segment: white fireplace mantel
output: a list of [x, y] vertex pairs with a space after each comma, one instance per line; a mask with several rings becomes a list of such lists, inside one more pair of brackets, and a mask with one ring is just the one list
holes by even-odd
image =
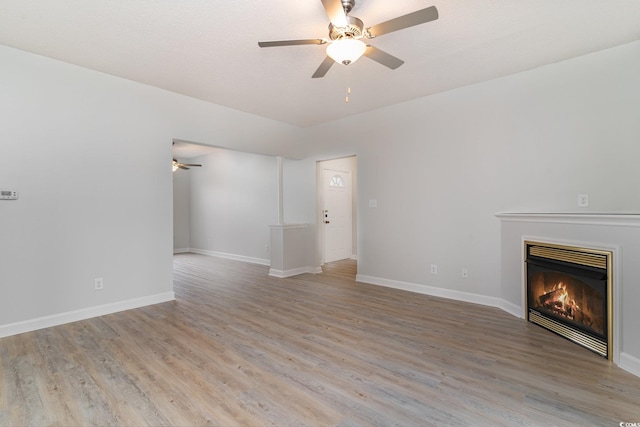
[[613, 359], [615, 364], [640, 377], [640, 334], [636, 333], [640, 325], [640, 276], [640, 213], [585, 213], [577, 212], [555, 213], [528, 213], [512, 212], [495, 214], [501, 225], [500, 247], [501, 265], [501, 293], [504, 300], [514, 308], [509, 311], [524, 318], [524, 240], [530, 240], [608, 250], [613, 251], [613, 290], [613, 323], [614, 327], [613, 342]]
[[557, 213], [499, 213], [495, 215], [502, 221], [536, 222], [547, 223], [574, 224], [620, 226], [640, 227], [640, 213], [599, 213], [559, 212]]

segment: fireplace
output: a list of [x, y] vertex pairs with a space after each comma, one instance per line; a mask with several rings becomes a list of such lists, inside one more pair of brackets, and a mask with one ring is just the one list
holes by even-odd
[[604, 357], [612, 359], [612, 252], [594, 249], [560, 245], [540, 242], [525, 241], [525, 276], [527, 312], [527, 319], [580, 345], [587, 348]]

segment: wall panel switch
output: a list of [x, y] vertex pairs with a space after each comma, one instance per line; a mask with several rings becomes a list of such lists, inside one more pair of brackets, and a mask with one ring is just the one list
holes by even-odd
[[17, 200], [18, 198], [18, 192], [14, 190], [0, 190], [0, 200]]

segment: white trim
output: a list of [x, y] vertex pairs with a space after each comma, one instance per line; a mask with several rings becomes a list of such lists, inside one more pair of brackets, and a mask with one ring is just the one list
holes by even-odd
[[4, 325], [0, 325], [0, 338], [46, 328], [114, 313], [175, 300], [175, 293], [172, 291], [164, 293], [153, 295], [97, 306], [38, 318]]
[[297, 275], [306, 273], [317, 274], [322, 273], [322, 269], [319, 267], [302, 267], [288, 270], [281, 270], [269, 269], [269, 276], [280, 278], [285, 278]]
[[522, 308], [516, 306], [502, 299], [493, 297], [459, 291], [406, 282], [368, 276], [357, 274], [356, 279], [357, 282], [365, 283], [397, 289], [454, 300], [473, 303], [487, 306], [499, 308], [517, 317], [521, 317]]
[[191, 251], [190, 248], [176, 248], [178, 249], [174, 249], [173, 252], [174, 254], [185, 253], [189, 253]]
[[270, 266], [270, 259], [263, 259], [239, 255], [220, 252], [204, 250], [191, 248], [188, 252], [204, 255], [221, 258], [241, 261], [249, 263]]
[[627, 353], [621, 352], [620, 354], [618, 366], [623, 369], [639, 377], [640, 377], [640, 359], [637, 358]]
[[640, 227], [640, 214], [634, 213], [605, 214], [591, 213], [498, 213], [494, 215], [502, 221], [521, 222], [546, 223], [570, 224], [593, 225], [618, 226]]
[[519, 306], [508, 301], [502, 299], [498, 299], [498, 305], [497, 307], [510, 314], [517, 317], [524, 319], [524, 306]]
[[288, 229], [305, 228], [309, 226], [309, 224], [305, 223], [288, 223], [288, 224], [268, 225], [269, 228], [282, 229]]

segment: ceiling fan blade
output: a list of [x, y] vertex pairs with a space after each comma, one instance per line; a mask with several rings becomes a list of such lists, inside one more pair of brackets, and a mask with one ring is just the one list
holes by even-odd
[[438, 12], [436, 6], [432, 6], [427, 8], [395, 18], [390, 20], [373, 26], [368, 29], [369, 33], [374, 37], [378, 36], [402, 29], [432, 21], [438, 19]]
[[325, 58], [318, 68], [312, 76], [312, 78], [319, 78], [324, 77], [335, 61], [327, 55]]
[[347, 27], [347, 22], [346, 15], [341, 0], [321, 0], [327, 14], [332, 24], [336, 27]]
[[179, 163], [178, 168], [186, 170], [187, 170], [191, 169], [189, 168], [184, 165], [180, 164]]
[[182, 166], [200, 167], [202, 167], [202, 165], [200, 164], [182, 164]]
[[281, 46], [302, 45], [308, 45], [310, 44], [319, 45], [327, 43], [327, 41], [323, 39], [302, 39], [298, 40], [290, 40], [276, 41], [258, 42], [259, 47], [276, 47]]
[[393, 70], [394, 70], [401, 66], [404, 62], [404, 61], [368, 44], [364, 55], [373, 60]]

